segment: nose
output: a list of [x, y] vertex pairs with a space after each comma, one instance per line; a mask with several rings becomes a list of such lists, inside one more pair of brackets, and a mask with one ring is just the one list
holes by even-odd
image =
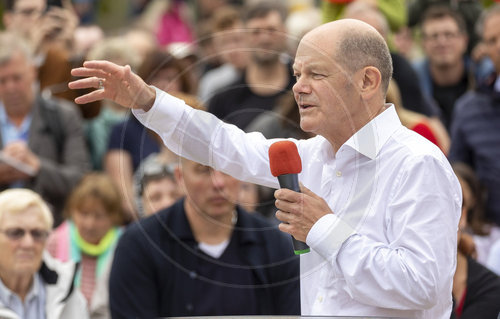
[[297, 102], [299, 101], [298, 98], [300, 94], [310, 94], [311, 92], [311, 88], [308, 82], [305, 78], [306, 77], [300, 77], [296, 80], [298, 81], [293, 85], [292, 89], [296, 98]]
[[224, 188], [226, 181], [227, 175], [219, 171], [215, 171], [214, 169], [212, 176], [212, 179], [213, 187], [217, 189], [221, 189]]
[[87, 214], [82, 217], [81, 216], [80, 224], [81, 228], [86, 230], [90, 230], [94, 228], [95, 224], [95, 217], [91, 214]]
[[22, 247], [29, 247], [33, 246], [35, 242], [30, 232], [28, 231], [27, 231], [24, 236], [20, 239], [20, 243]]
[[2, 81], [2, 85], [5, 92], [13, 92], [18, 91], [18, 88], [17, 81], [13, 80], [15, 79], [5, 79]]

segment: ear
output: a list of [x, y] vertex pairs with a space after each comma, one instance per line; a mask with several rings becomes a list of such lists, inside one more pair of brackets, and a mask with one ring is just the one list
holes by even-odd
[[368, 100], [373, 98], [376, 94], [380, 93], [381, 81], [381, 74], [377, 67], [369, 66], [362, 69], [361, 78], [361, 86], [360, 88], [361, 94], [364, 100]]

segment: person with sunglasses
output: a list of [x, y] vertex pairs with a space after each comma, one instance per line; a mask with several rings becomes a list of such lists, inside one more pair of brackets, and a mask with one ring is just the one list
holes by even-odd
[[39, 319], [52, 318], [89, 318], [84, 297], [73, 285], [77, 267], [74, 263], [62, 263], [53, 259], [45, 252], [46, 241], [53, 225], [53, 217], [47, 205], [38, 194], [30, 190], [24, 189], [9, 189], [0, 193], [0, 318], [7, 318], [12, 319], [19, 318], [28, 319], [35, 318]]

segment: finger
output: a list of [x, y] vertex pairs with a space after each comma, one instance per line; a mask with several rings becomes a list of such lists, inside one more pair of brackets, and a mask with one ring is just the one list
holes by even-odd
[[104, 94], [104, 90], [96, 90], [89, 93], [76, 98], [74, 99], [75, 103], [80, 104], [85, 104], [93, 102], [104, 99], [105, 98]]
[[289, 223], [291, 220], [290, 214], [284, 211], [280, 210], [278, 210], [277, 212], [276, 210], [275, 216], [278, 220], [285, 223]]
[[86, 78], [73, 81], [68, 83], [68, 87], [71, 89], [78, 89], [95, 88], [99, 88], [99, 81], [100, 79], [96, 77], [89, 77], [91, 78]]
[[78, 67], [80, 68], [75, 68], [71, 70], [71, 75], [79, 77], [91, 77], [104, 78], [109, 77], [109, 74], [101, 70], [84, 67]]
[[293, 214], [297, 213], [296, 212], [296, 204], [294, 203], [289, 202], [281, 200], [276, 200], [275, 203], [276, 208], [281, 211]]
[[6, 147], [6, 154], [11, 157], [16, 159], [19, 160], [25, 157], [26, 152], [27, 154], [27, 149], [25, 145], [19, 143], [13, 142], [15, 143], [9, 144], [8, 150]]
[[291, 234], [292, 230], [293, 232], [293, 227], [291, 225], [284, 223], [280, 223], [278, 226], [279, 230], [286, 233]]
[[91, 61], [86, 61], [82, 64], [85, 68], [94, 69], [99, 69], [107, 73], [116, 73], [122, 71], [123, 67], [105, 60], [93, 60]]
[[290, 190], [291, 189], [281, 188], [283, 189], [276, 190], [274, 194], [275, 198], [277, 199], [286, 201], [291, 202], [299, 202], [301, 199], [301, 194], [297, 192]]

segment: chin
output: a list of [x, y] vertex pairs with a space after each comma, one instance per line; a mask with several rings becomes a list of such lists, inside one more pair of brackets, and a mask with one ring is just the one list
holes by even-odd
[[41, 263], [39, 263], [32, 261], [28, 261], [30, 262], [21, 262], [16, 264], [15, 269], [15, 273], [19, 275], [26, 276], [30, 276], [37, 272], [39, 270]]
[[314, 127], [316, 127], [313, 124], [306, 120], [301, 120], [300, 123], [300, 127], [304, 132], [316, 134]]
[[221, 205], [219, 206], [213, 206], [207, 211], [207, 215], [213, 218], [218, 218], [232, 214], [232, 212], [235, 208], [235, 206], [231, 205]]

